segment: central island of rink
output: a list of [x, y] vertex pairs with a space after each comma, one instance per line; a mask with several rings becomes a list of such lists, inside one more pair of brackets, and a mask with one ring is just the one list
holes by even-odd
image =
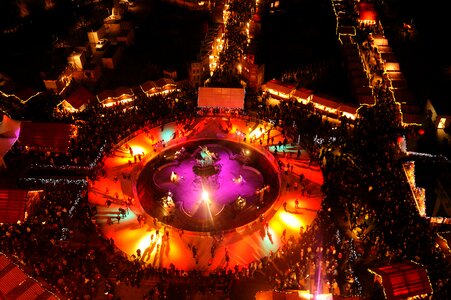
[[279, 189], [278, 172], [273, 164], [259, 151], [245, 144], [228, 140], [212, 139], [203, 139], [182, 143], [159, 153], [160, 154], [146, 164], [140, 173], [136, 185], [136, 192], [142, 207], [149, 215], [174, 227], [190, 231], [209, 232], [230, 230], [250, 223], [266, 212], [278, 197]]

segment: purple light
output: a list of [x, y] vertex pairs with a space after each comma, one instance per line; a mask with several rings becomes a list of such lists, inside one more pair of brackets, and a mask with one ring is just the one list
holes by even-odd
[[[243, 223], [252, 221], [250, 214], [259, 215], [262, 207], [268, 208], [277, 194], [278, 188], [277, 172], [266, 159], [263, 155], [253, 149], [232, 141], [216, 140], [202, 140], [195, 142], [189, 142], [167, 150], [149, 162], [142, 171], [139, 177], [137, 185], [138, 196], [143, 207], [150, 215], [157, 216], [160, 220], [161, 215], [173, 214], [178, 219], [173, 226], [185, 226], [189, 222], [191, 226], [203, 231], [208, 227], [212, 230], [213, 223], [215, 228], [230, 226], [223, 223], [232, 218], [238, 223]], [[168, 192], [172, 192], [172, 197], [176, 205], [174, 211], [166, 212], [161, 210], [160, 201]], [[205, 154], [200, 146], [206, 146], [210, 152], [214, 153], [215, 160], [212, 165], [202, 165], [202, 158]], [[267, 184], [271, 185], [272, 195], [265, 198], [272, 200], [261, 204], [263, 197], [256, 192]], [[183, 156], [174, 156], [183, 146], [185, 150]], [[192, 224], [197, 222], [202, 225]], [[223, 218], [223, 222], [217, 222]]]

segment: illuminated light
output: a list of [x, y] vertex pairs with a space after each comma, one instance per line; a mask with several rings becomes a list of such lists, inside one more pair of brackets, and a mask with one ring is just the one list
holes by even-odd
[[208, 191], [204, 190], [203, 190], [201, 194], [201, 200], [202, 200], [206, 202], [210, 201], [209, 200], [209, 195]]
[[291, 228], [295, 229], [299, 229], [302, 224], [300, 220], [294, 215], [287, 212], [280, 212], [279, 218], [283, 223]]
[[33, 98], [43, 93], [44, 92], [38, 92], [35, 94], [31, 96], [25, 100], [23, 100], [15, 95], [13, 94], [7, 94], [1, 91], [0, 90], [0, 95], [4, 96], [5, 97], [11, 97], [15, 98], [21, 102], [23, 104], [27, 102]]
[[420, 136], [424, 135], [425, 131], [424, 129], [420, 129], [419, 128], [418, 133]]
[[440, 129], [444, 129], [446, 124], [446, 118], [441, 118], [440, 120], [437, 128]]
[[150, 242], [151, 238], [150, 238], [153, 232], [151, 232], [151, 233], [147, 235], [143, 235], [143, 237], [139, 240], [137, 244], [136, 249], [140, 249], [142, 254], [143, 253], [144, 253], [146, 249], [150, 247], [151, 246]]
[[166, 128], [165, 126], [165, 129], [161, 135], [161, 138], [166, 142], [170, 141], [173, 137], [175, 131], [174, 128]]
[[[144, 148], [140, 147], [141, 146], [130, 145], [131, 149], [132, 148], [134, 156], [135, 155], [144, 155], [146, 153]], [[148, 152], [150, 152], [149, 150]]]

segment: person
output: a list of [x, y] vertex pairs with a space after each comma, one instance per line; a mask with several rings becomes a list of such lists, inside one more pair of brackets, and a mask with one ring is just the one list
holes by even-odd
[[299, 207], [299, 201], [297, 197], [295, 200], [295, 208], [298, 209]]
[[283, 204], [283, 207], [286, 212], [287, 210], [287, 204], [286, 200]]
[[230, 259], [229, 255], [228, 250], [229, 249], [225, 248], [225, 256], [226, 266], [228, 266]]

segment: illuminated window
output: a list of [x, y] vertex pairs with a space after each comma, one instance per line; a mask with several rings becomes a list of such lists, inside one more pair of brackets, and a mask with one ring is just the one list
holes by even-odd
[[445, 127], [446, 123], [446, 118], [440, 118], [440, 120], [437, 128], [440, 129], [446, 128]]

